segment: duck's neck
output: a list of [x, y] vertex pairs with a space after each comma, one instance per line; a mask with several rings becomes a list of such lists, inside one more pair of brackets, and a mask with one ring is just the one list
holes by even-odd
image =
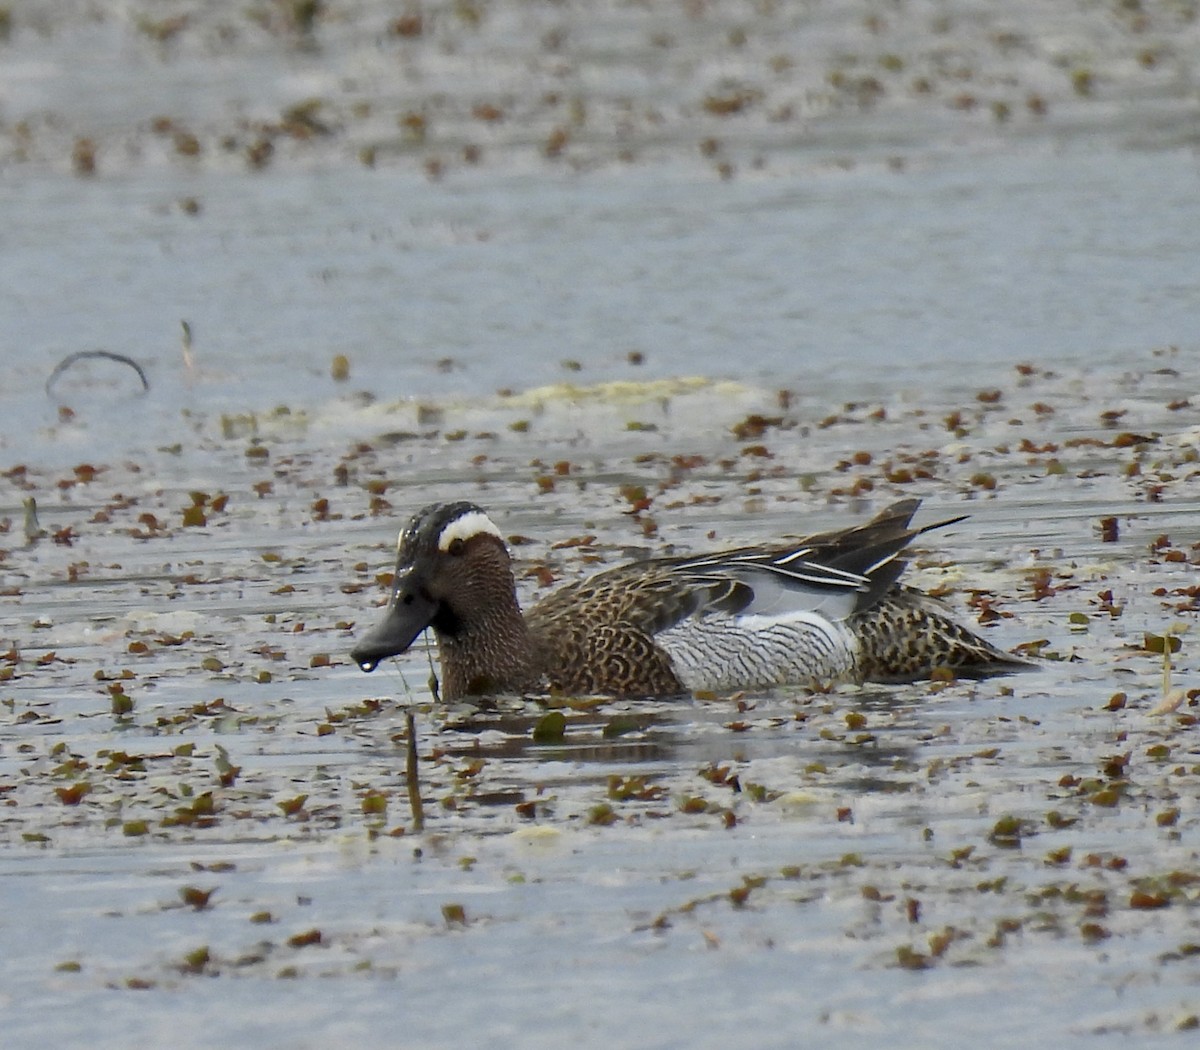
[[451, 701], [473, 696], [519, 692], [536, 687], [538, 675], [535, 668], [533, 650], [527, 626], [514, 594], [473, 612], [469, 619], [461, 619], [452, 624], [435, 625], [442, 676], [442, 691], [444, 699]]

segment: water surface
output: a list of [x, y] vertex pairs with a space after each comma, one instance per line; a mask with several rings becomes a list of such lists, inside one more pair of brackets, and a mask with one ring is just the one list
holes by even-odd
[[[443, 12], [413, 49], [372, 5], [325, 19], [308, 42], [296, 27], [211, 5], [162, 44], [138, 21], [61, 22], [58, 6], [19, 16], [3, 81], [9, 91], [0, 290], [0, 515], [4, 602], [0, 664], [0, 876], [5, 1044], [229, 1046], [797, 1046], [1120, 1045], [1195, 1027], [1197, 918], [1195, 649], [1197, 212], [1196, 158], [1179, 123], [1190, 21], [1020, 9], [1025, 45], [994, 12], [956, 6], [949, 21], [812, 5], [802, 38], [785, 6], [744, 16], [721, 4], [687, 22], [658, 8], [489, 7], [479, 31]], [[910, 495], [923, 498], [922, 520], [971, 515], [926, 540], [909, 574], [997, 644], [1041, 653], [1038, 671], [999, 680], [574, 707], [562, 743], [534, 744], [537, 701], [448, 710], [433, 701], [424, 650], [365, 677], [345, 654], [381, 600], [396, 530], [413, 508], [439, 498], [475, 498], [515, 537], [522, 594], [646, 552], [711, 548], [844, 525]], [[544, 78], [563, 80], [565, 62], [591, 107], [562, 159], [545, 155]], [[336, 132], [308, 141], [262, 130], [305, 89], [346, 110]], [[437, 122], [427, 143], [394, 148], [402, 50]], [[493, 122], [484, 164], [451, 163], [495, 83], [525, 118]], [[721, 120], [695, 99], [771, 68], [778, 70], [740, 123]], [[415, 705], [427, 830], [415, 833], [404, 787], [404, 712]], [[933, 76], [931, 95], [883, 77], [884, 96], [869, 105], [829, 71], [863, 71]], [[196, 161], [169, 156], [152, 114], [188, 122], [204, 146]], [[152, 384], [113, 362], [83, 362], [43, 389], [60, 359], [90, 348], [131, 355]], [[73, 139], [96, 136], [97, 173], [68, 174]], [[627, 94], [658, 99], [659, 124], [640, 108], [626, 130], [613, 119]], [[280, 145], [265, 168], [246, 171], [246, 145], [267, 133]], [[1181, 638], [1167, 684], [1153, 635]], [[26, 541], [22, 501], [32, 496], [47, 535]], [[978, 118], [1001, 96], [1022, 107], [1012, 119]], [[765, 117], [792, 99], [805, 125]], [[808, 47], [796, 73], [768, 57]], [[1086, 53], [1096, 65], [1095, 93], [1076, 77]], [[634, 516], [631, 485], [654, 500]], [[376, 98], [357, 111], [339, 92]]]

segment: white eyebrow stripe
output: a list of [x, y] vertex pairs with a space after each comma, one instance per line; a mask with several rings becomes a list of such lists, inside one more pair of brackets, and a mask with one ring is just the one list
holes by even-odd
[[479, 511], [470, 511], [448, 523], [443, 529], [438, 539], [438, 550], [447, 553], [452, 542], [457, 539], [466, 541], [480, 534], [487, 534], [495, 537], [503, 542], [503, 537], [497, 527], [486, 514]]

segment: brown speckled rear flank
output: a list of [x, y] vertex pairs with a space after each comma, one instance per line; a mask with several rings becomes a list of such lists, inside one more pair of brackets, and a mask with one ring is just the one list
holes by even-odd
[[897, 589], [870, 609], [852, 618], [851, 628], [859, 638], [862, 649], [861, 676], [863, 681], [896, 682], [913, 681], [941, 668], [969, 675], [994, 673], [1026, 666], [1025, 662], [996, 648], [952, 619], [929, 597], [913, 589]]

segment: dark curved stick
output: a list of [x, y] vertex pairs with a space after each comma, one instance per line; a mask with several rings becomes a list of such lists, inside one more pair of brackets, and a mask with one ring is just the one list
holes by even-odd
[[86, 350], [73, 353], [64, 358], [54, 369], [48, 378], [45, 385], [45, 391], [47, 395], [51, 395], [54, 384], [61, 374], [78, 361], [88, 359], [104, 359], [127, 365], [135, 370], [143, 385], [143, 392], [149, 392], [150, 385], [143, 369], [138, 363], [128, 356], [104, 350]]

